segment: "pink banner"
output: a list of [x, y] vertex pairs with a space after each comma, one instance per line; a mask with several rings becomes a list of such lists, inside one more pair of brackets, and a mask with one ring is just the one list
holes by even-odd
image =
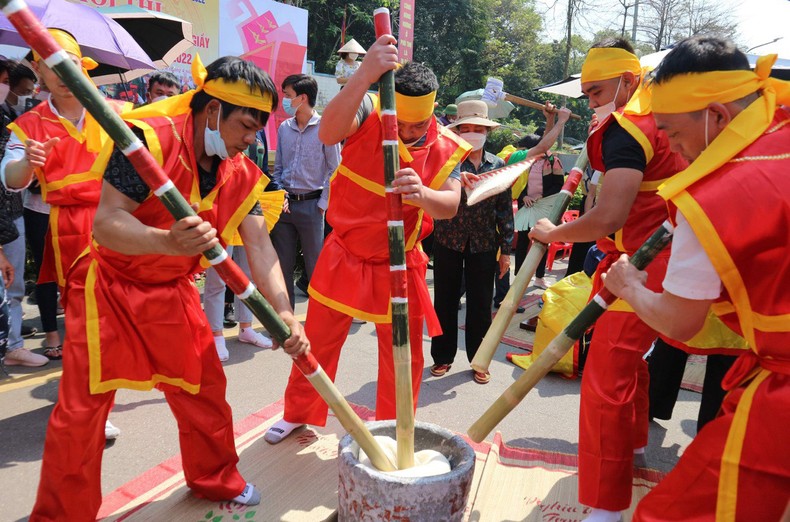
[[414, 24], [415, 0], [401, 0], [400, 7], [398, 46], [399, 59], [402, 64], [412, 60], [413, 54]]

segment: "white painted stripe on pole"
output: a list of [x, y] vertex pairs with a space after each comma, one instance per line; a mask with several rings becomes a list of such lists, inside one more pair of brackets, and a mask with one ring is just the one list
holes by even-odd
[[389, 14], [389, 9], [386, 7], [380, 7], [374, 10], [374, 17], [376, 14], [383, 13]]
[[664, 224], [663, 222], [663, 227], [667, 229], [668, 232], [673, 233], [674, 233], [674, 227], [669, 220], [665, 220]]
[[249, 282], [247, 287], [244, 292], [243, 292], [237, 296], [239, 299], [243, 300], [248, 298], [252, 295], [256, 288], [252, 282]]
[[134, 152], [144, 147], [143, 143], [139, 139], [135, 139], [128, 147], [122, 150], [123, 156], [128, 156]]
[[404, 271], [407, 269], [406, 265], [390, 265], [390, 270], [391, 272], [400, 271]]
[[155, 196], [159, 198], [160, 197], [161, 197], [168, 191], [175, 188], [174, 183], [170, 180], [168, 180], [168, 181], [154, 191]]
[[69, 56], [65, 51], [61, 49], [43, 60], [48, 67], [53, 68], [58, 65], [62, 63], [70, 60]]
[[561, 194], [565, 194], [571, 197], [574, 195], [569, 191], [565, 189], [564, 189], [560, 191]]
[[387, 220], [387, 226], [390, 227], [403, 227], [404, 225], [404, 221], [402, 220], [395, 220], [391, 221]]
[[382, 140], [382, 145], [385, 146], [392, 146], [397, 147], [398, 145], [398, 141], [396, 140]]
[[22, 0], [11, 0], [6, 6], [2, 8], [3, 13], [7, 16], [9, 16], [29, 6]]
[[386, 187], [385, 188], [385, 193], [393, 193], [395, 191], [394, 187], [388, 186]]
[[405, 304], [409, 303], [407, 298], [399, 297], [392, 297], [390, 301], [394, 304]]
[[593, 299], [595, 302], [605, 310], [608, 309], [609, 304], [598, 294], [596, 294]]
[[214, 266], [219, 264], [225, 261], [228, 257], [228, 252], [223, 249], [219, 256], [213, 259], [208, 259], [210, 265]]
[[385, 109], [381, 110], [381, 115], [395, 116], [397, 115], [396, 111], [391, 109]]
[[571, 172], [575, 171], [578, 172], [583, 175], [583, 171], [577, 167], [574, 166], [571, 171]]
[[[318, 376], [322, 373], [322, 367], [320, 366], [319, 365], [315, 372], [305, 376], [309, 379], [312, 379]], [[296, 357], [291, 357], [294, 359], [296, 359]]]

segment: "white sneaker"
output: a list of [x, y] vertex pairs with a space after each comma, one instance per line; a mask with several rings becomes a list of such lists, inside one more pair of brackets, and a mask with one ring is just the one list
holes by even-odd
[[219, 337], [214, 337], [215, 344], [218, 357], [221, 362], [227, 361], [229, 358], [229, 352], [226, 346], [225, 338], [221, 336], [217, 336]]
[[113, 440], [117, 438], [121, 434], [121, 430], [115, 426], [114, 426], [108, 419], [105, 424], [105, 440]]
[[48, 358], [42, 355], [34, 353], [24, 348], [20, 348], [15, 350], [7, 352], [4, 359], [4, 364], [7, 366], [15, 366], [38, 367], [45, 365], [49, 362]]
[[241, 329], [238, 338], [239, 342], [251, 344], [260, 348], [269, 349], [273, 348], [273, 342], [269, 338], [249, 327]]
[[353, 318], [352, 320], [352, 324], [356, 324], [360, 325], [362, 324], [366, 324], [367, 321], [362, 319], [357, 318]]

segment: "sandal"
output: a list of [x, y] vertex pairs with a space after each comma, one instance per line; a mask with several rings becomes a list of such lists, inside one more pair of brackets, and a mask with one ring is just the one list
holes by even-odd
[[47, 357], [48, 359], [53, 360], [61, 360], [63, 354], [62, 345], [59, 345], [55, 347], [45, 347], [44, 350], [43, 355]]

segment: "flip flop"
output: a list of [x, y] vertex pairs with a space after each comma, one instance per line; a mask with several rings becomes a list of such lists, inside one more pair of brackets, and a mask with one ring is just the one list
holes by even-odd
[[43, 355], [47, 357], [48, 359], [53, 360], [62, 360], [62, 345], [59, 345], [55, 347], [45, 347], [44, 350]]

